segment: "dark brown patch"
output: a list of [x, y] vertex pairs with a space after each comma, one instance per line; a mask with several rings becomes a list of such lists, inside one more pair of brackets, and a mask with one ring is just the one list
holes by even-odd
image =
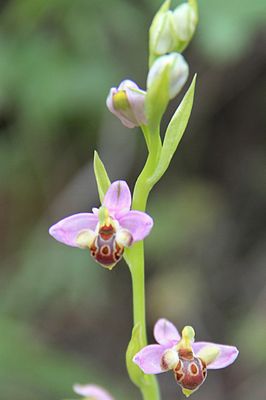
[[110, 250], [108, 246], [104, 246], [101, 250], [102, 254], [107, 255], [109, 254]]
[[179, 351], [179, 355], [180, 357], [188, 360], [192, 360], [194, 357], [193, 353], [192, 351], [187, 349], [182, 349], [182, 347]]
[[181, 382], [184, 377], [184, 374], [183, 373], [175, 372], [175, 376], [177, 381], [180, 382]]
[[177, 372], [182, 368], [182, 364], [180, 360], [179, 361], [177, 365], [176, 364], [175, 371]]

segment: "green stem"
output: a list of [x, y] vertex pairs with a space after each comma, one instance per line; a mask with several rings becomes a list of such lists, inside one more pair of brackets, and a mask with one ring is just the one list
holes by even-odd
[[[125, 251], [125, 259], [129, 266], [132, 279], [133, 301], [133, 310], [134, 326], [139, 324], [141, 328], [140, 330], [141, 334], [140, 342], [142, 347], [147, 345], [146, 323], [145, 290], [144, 248], [143, 240], [135, 244], [132, 248]], [[146, 126], [144, 134], [148, 148], [149, 154], [145, 165], [136, 183], [133, 196], [133, 208], [142, 211], [146, 211], [146, 205], [149, 193], [151, 189], [148, 184], [148, 179], [152, 174], [157, 164], [161, 149], [161, 137], [160, 139], [159, 131], [152, 134], [149, 132]], [[160, 400], [160, 392], [156, 377], [153, 375], [145, 375], [145, 381], [139, 387], [142, 394], [143, 400]]]
[[[146, 211], [146, 206], [149, 193], [152, 188], [148, 183], [149, 176], [151, 177], [156, 166], [159, 158], [162, 146], [159, 131], [153, 133], [149, 135], [149, 154], [147, 160], [143, 169], [136, 182], [136, 183], [133, 195], [133, 201], [132, 208], [142, 211]], [[147, 134], [146, 132], [145, 138]]]
[[[146, 322], [145, 291], [144, 256], [144, 248], [143, 241], [142, 241], [135, 244], [131, 249], [126, 251], [125, 257], [130, 269], [132, 279], [133, 299], [133, 310], [134, 326], [139, 323], [141, 327], [141, 336], [140, 340], [142, 347], [147, 346]], [[145, 383], [139, 388], [142, 394], [143, 400], [160, 400], [160, 393], [158, 384], [156, 379], [154, 375], [146, 375]]]

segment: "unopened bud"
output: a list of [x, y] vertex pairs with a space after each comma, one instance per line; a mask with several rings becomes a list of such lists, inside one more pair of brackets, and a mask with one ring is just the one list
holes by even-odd
[[186, 3], [184, 3], [177, 7], [173, 12], [173, 27], [176, 34], [176, 36], [179, 41], [186, 42], [190, 41], [195, 31], [197, 23], [197, 16], [195, 12], [195, 11], [190, 4]]
[[129, 80], [123, 80], [117, 88], [111, 88], [108, 96], [106, 102], [108, 108], [113, 114], [117, 116], [126, 127], [131, 128], [142, 125], [145, 125], [147, 122], [144, 110], [144, 105], [146, 92], [140, 89], [133, 81]]
[[160, 74], [163, 74], [166, 68], [170, 69], [169, 70], [169, 99], [173, 99], [180, 91], [185, 83], [188, 77], [189, 72], [189, 68], [184, 58], [181, 54], [177, 53], [170, 53], [172, 54], [162, 56], [157, 59], [152, 66], [149, 72], [147, 80], [147, 85], [148, 89], [151, 87]]
[[188, 2], [180, 5], [173, 11], [169, 10], [170, 5], [170, 1], [166, 0], [154, 17], [153, 21], [150, 28], [150, 47], [151, 65], [158, 56], [173, 52], [182, 52], [188, 45], [195, 31], [198, 21], [197, 0], [188, 0]]
[[154, 55], [162, 55], [171, 52], [175, 47], [175, 38], [173, 34], [171, 26], [172, 26], [172, 11], [166, 11], [158, 16], [155, 22], [150, 31], [150, 46], [151, 50]]

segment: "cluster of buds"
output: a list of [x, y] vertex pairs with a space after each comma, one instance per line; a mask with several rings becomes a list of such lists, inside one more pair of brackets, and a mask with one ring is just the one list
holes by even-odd
[[196, 1], [189, 1], [188, 3], [184, 3], [176, 7], [175, 11], [169, 10], [170, 5], [170, 1], [167, 0], [155, 16], [150, 29], [150, 52], [155, 56], [160, 56], [167, 53], [176, 52], [181, 52], [186, 48], [193, 36], [198, 22], [198, 14]]
[[[179, 93], [186, 82], [189, 74], [189, 68], [187, 63], [181, 53], [188, 45], [195, 31], [198, 20], [196, 0], [191, 0], [187, 3], [182, 4], [173, 11], [169, 10], [170, 4], [170, 0], [166, 0], [154, 18], [150, 30], [150, 68], [147, 79], [147, 91], [151, 90], [161, 76], [167, 72], [168, 76], [168, 100], [172, 99]], [[126, 127], [131, 128], [138, 126], [143, 126], [147, 124], [147, 118], [145, 108], [145, 100], [147, 92], [139, 88], [137, 84], [128, 79], [121, 82], [119, 86], [111, 88], [106, 102], [107, 106], [112, 113], [117, 116]]]

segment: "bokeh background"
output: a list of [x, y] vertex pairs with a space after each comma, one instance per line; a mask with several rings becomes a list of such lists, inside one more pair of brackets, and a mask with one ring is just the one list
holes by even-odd
[[[124, 352], [131, 333], [132, 312], [130, 275], [123, 261], [110, 273], [92, 262], [88, 252], [60, 245], [48, 236], [48, 226], [63, 217], [99, 205], [92, 167], [93, 150], [97, 149], [112, 179], [126, 179], [132, 187], [145, 159], [144, 141], [139, 130], [127, 130], [106, 109], [105, 100], [110, 87], [118, 84], [123, 78], [131, 78], [144, 88], [147, 71], [147, 30], [161, 0], [2, 0], [0, 6], [0, 170], [1, 180], [0, 203], [1, 240], [0, 299], [0, 397], [5, 400], [55, 400], [75, 397], [71, 388], [73, 383], [95, 382], [106, 387], [120, 400], [138, 400], [139, 394], [128, 380], [124, 363]], [[223, 371], [210, 371], [207, 383], [193, 396], [194, 400], [264, 400], [266, 396], [265, 376], [266, 352], [266, 275], [265, 271], [266, 253], [265, 215], [266, 195], [265, 135], [266, 43], [266, 4], [264, 0], [201, 0], [200, 5], [200, 24], [195, 38], [185, 54], [191, 69], [190, 78], [198, 71], [196, 95], [191, 121], [168, 172], [152, 193], [148, 210], [155, 220], [154, 230], [146, 242], [147, 276], [147, 309], [150, 342], [154, 322], [161, 316], [169, 318], [181, 329], [186, 324], [194, 324], [198, 339], [238, 345], [241, 352], [237, 363]], [[164, 400], [182, 398], [170, 372], [160, 378]], [[164, 126], [181, 100], [181, 94], [169, 107]]]

